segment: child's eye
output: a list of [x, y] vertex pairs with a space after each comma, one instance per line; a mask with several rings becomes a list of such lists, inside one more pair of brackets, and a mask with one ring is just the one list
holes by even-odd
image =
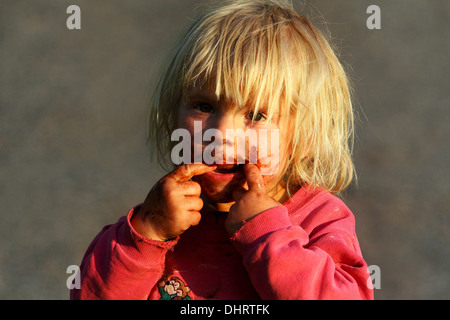
[[206, 113], [212, 113], [214, 112], [214, 108], [209, 104], [207, 103], [198, 103], [197, 104], [193, 107], [201, 112]]
[[254, 112], [249, 112], [248, 116], [248, 120], [249, 119], [253, 121], [262, 121], [266, 120], [266, 115], [262, 114], [264, 113], [258, 112], [255, 117]]

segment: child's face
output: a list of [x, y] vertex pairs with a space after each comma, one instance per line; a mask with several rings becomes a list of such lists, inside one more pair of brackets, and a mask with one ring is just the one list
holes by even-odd
[[[265, 110], [260, 110], [252, 122], [253, 112], [252, 108], [239, 108], [235, 112], [230, 103], [224, 100], [217, 100], [214, 90], [193, 88], [189, 91], [186, 100], [181, 103], [178, 116], [180, 128], [188, 129], [191, 138], [192, 154], [193, 163], [195, 154], [199, 154], [198, 149], [203, 153], [201, 161], [211, 165], [211, 156], [218, 168], [214, 171], [193, 178], [201, 185], [203, 194], [211, 201], [217, 203], [228, 203], [234, 201], [232, 194], [236, 187], [246, 185], [245, 175], [242, 170], [242, 165], [237, 165], [244, 162], [256, 164], [261, 170], [266, 187], [276, 185], [282, 176], [281, 167], [287, 162], [288, 156], [287, 144], [288, 138], [288, 127], [280, 125], [281, 115], [275, 112], [270, 122], [266, 120]], [[256, 139], [250, 134], [246, 135], [242, 133], [257, 132]], [[199, 160], [197, 156], [195, 163]], [[222, 141], [215, 141], [222, 138]], [[223, 164], [219, 164], [220, 159]]]

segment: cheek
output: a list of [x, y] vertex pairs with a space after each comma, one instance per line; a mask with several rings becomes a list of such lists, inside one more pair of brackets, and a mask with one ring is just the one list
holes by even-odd
[[182, 113], [179, 114], [178, 123], [178, 128], [182, 128], [188, 130], [192, 135], [194, 131], [194, 122], [191, 117], [190, 117], [186, 114], [182, 112]]
[[192, 110], [187, 107], [188, 106], [181, 105], [179, 109], [177, 114], [178, 118], [177, 122], [178, 128], [182, 128], [188, 130], [192, 135], [194, 132], [194, 121], [198, 121], [200, 120], [193, 116]]
[[283, 177], [287, 168], [290, 153], [289, 146], [290, 143], [287, 134], [281, 130], [279, 132], [279, 137], [275, 137], [275, 140], [267, 141], [271, 144], [265, 143], [268, 145], [264, 146], [269, 150], [267, 158], [262, 157], [260, 159], [265, 162], [259, 165], [262, 175], [263, 180], [266, 187], [270, 188], [277, 184]]
[[265, 133], [259, 135], [257, 150], [258, 163], [257, 164], [260, 168], [263, 176], [272, 176], [277, 174], [282, 165], [286, 159], [286, 152], [287, 150], [285, 140], [286, 142], [285, 135], [281, 136], [280, 129], [270, 129]]

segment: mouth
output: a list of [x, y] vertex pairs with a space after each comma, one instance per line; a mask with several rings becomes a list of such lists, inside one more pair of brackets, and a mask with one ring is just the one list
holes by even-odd
[[221, 165], [215, 165], [218, 167], [213, 171], [211, 171], [204, 174], [205, 177], [210, 180], [218, 182], [227, 182], [233, 180], [239, 179], [245, 177], [245, 175], [243, 169], [244, 164], [225, 164]]
[[217, 174], [221, 174], [223, 175], [228, 174], [232, 174], [240, 172], [242, 173], [244, 164], [228, 164], [224, 165], [216, 165], [217, 167], [213, 172]]

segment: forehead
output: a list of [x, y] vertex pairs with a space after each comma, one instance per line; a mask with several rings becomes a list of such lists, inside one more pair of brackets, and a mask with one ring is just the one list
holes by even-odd
[[[274, 113], [290, 114], [292, 101], [298, 96], [298, 87], [297, 78], [292, 75], [300, 70], [292, 70], [294, 65], [288, 64], [288, 58], [282, 59], [278, 56], [265, 59], [261, 58], [261, 51], [245, 53], [244, 47], [239, 50], [235, 49], [231, 55], [206, 54], [196, 54], [192, 56], [216, 56], [210, 61], [190, 61], [186, 63], [188, 72], [183, 75], [182, 95], [184, 99], [192, 100], [204, 99], [208, 101], [226, 105], [226, 107], [236, 110], [248, 109], [256, 111], [265, 110], [271, 118]], [[194, 71], [202, 68], [201, 72]], [[205, 65], [210, 67], [204, 69]]]

